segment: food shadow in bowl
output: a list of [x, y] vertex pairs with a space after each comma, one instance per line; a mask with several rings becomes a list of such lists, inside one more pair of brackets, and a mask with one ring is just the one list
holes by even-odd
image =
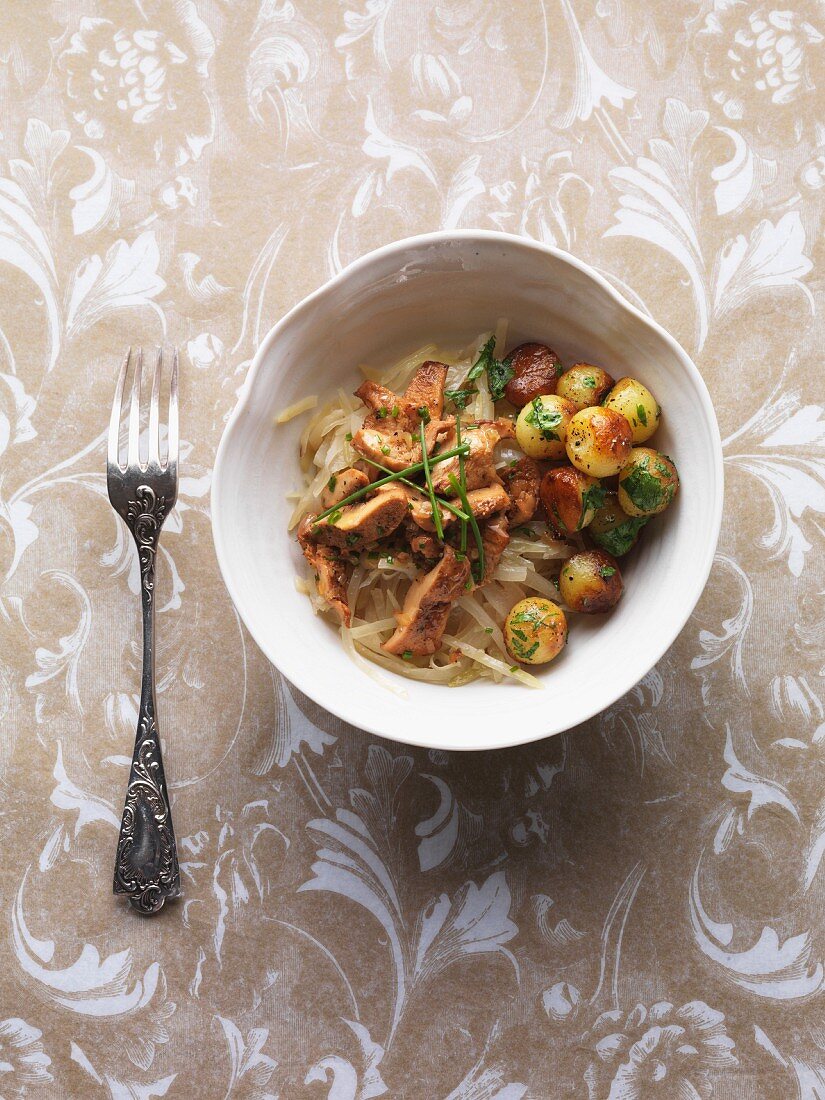
[[[213, 482], [213, 529], [220, 568], [239, 613], [262, 651], [298, 688], [323, 707], [356, 726], [404, 742], [448, 749], [490, 749], [525, 743], [578, 725], [614, 702], [642, 678], [670, 646], [688, 618], [706, 582], [718, 538], [723, 496], [721, 446], [712, 404], [699, 372], [675, 341], [616, 294], [598, 275], [572, 257], [534, 242], [502, 234], [467, 231], [427, 235], [390, 245], [360, 259], [288, 313], [263, 340], [218, 451]], [[452, 689], [381, 673], [396, 690], [380, 685], [348, 658], [334, 624], [313, 613], [309, 600], [294, 587], [305, 563], [287, 523], [292, 507], [285, 494], [301, 484], [298, 449], [304, 418], [275, 427], [278, 412], [312, 393], [322, 399], [339, 387], [351, 393], [361, 380], [358, 364], [382, 367], [428, 342], [456, 348], [490, 329], [500, 316], [509, 319], [507, 349], [529, 339], [550, 344], [566, 366], [581, 360], [601, 365], [615, 378], [632, 374], [650, 388], [663, 407], [663, 421], [652, 443], [675, 458], [681, 475], [681, 491], [669, 511], [648, 525], [637, 548], [621, 561], [626, 593], [608, 616], [575, 616], [566, 652], [538, 673], [545, 690], [480, 680]]]

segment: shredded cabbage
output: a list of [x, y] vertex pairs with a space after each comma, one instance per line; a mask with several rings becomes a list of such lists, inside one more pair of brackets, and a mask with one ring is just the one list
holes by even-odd
[[[516, 681], [532, 688], [542, 687], [542, 682], [518, 666], [514, 666], [505, 646], [502, 624], [513, 605], [533, 591], [561, 603], [552, 577], [575, 548], [555, 539], [545, 523], [535, 521], [514, 530], [489, 583], [462, 596], [451, 613], [440, 652], [429, 658], [402, 659], [380, 648], [393, 632], [410, 583], [419, 573], [409, 554], [362, 554], [347, 588], [352, 625], [340, 628], [342, 642], [349, 657], [375, 680], [402, 697], [407, 694], [378, 670], [386, 670], [409, 679], [455, 687], [483, 677], [497, 682]], [[288, 522], [291, 531], [305, 514], [319, 509], [319, 495], [332, 476], [353, 463], [359, 457], [348, 440], [363, 426], [364, 407], [357, 398], [339, 389], [333, 400], [318, 408], [301, 433], [300, 450], [304, 484], [286, 497], [294, 506]], [[465, 348], [450, 351], [428, 343], [384, 370], [364, 365], [359, 368], [363, 376], [380, 382], [395, 392], [403, 392], [418, 365], [431, 358], [448, 364], [447, 389], [461, 389], [467, 373], [492, 333], [487, 331]], [[496, 412], [484, 373], [472, 383], [478, 391], [463, 411], [467, 419], [493, 419]], [[296, 579], [297, 590], [307, 592], [316, 612], [326, 610], [310, 570], [305, 582]], [[499, 355], [505, 344], [508, 323], [502, 318], [495, 327], [496, 345]], [[505, 440], [499, 449], [508, 461], [521, 453]]]

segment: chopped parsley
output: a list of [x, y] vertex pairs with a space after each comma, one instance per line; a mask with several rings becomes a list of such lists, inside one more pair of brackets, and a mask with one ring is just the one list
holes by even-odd
[[353, 434], [351, 432], [347, 432], [345, 436], [346, 441], [351, 442], [353, 438]]
[[549, 441], [554, 440], [559, 442], [560, 438], [556, 430], [562, 422], [563, 414], [558, 410], [544, 407], [541, 397], [535, 397], [531, 403], [530, 411], [526, 415], [525, 419], [527, 423], [538, 429], [542, 439]]
[[[635, 506], [644, 513], [652, 513], [661, 508], [667, 495], [667, 487], [662, 485], [658, 478], [649, 472], [649, 458], [648, 454], [643, 454], [629, 474], [621, 479], [621, 486]], [[662, 467], [668, 475], [670, 471]]]
[[335, 475], [332, 475], [329, 480], [327, 484], [327, 488], [331, 493], [335, 489], [337, 482]]
[[477, 359], [470, 369], [467, 376], [467, 381], [473, 381], [483, 373], [489, 370], [489, 366], [494, 360], [495, 340], [495, 336], [491, 336], [482, 348]]
[[510, 358], [500, 360], [495, 357], [495, 336], [491, 336], [481, 349], [477, 358], [468, 372], [465, 382], [465, 388], [445, 391], [445, 395], [459, 408], [464, 408], [471, 396], [477, 393], [476, 388], [469, 385], [486, 372], [491, 397], [495, 401], [500, 400], [504, 395], [506, 385], [515, 375]]
[[403, 660], [409, 660], [413, 657], [412, 651], [408, 650], [404, 650], [401, 656]]
[[471, 578], [468, 578], [465, 583], [464, 586], [465, 590], [471, 590], [473, 586], [473, 582]]
[[596, 388], [596, 379], [591, 375], [587, 375], [582, 380], [582, 384], [585, 388], [594, 389]]
[[508, 358], [503, 360], [492, 359], [487, 368], [488, 382], [491, 395], [494, 401], [500, 400], [504, 395], [506, 385], [515, 375], [511, 360]]
[[630, 517], [623, 522], [607, 530], [600, 532], [590, 531], [593, 541], [599, 546], [615, 557], [620, 557], [628, 552], [634, 544], [642, 527], [648, 522], [649, 516]]
[[445, 390], [445, 395], [458, 409], [464, 409], [472, 396], [478, 393], [477, 388], [472, 387], [464, 389]]
[[613, 576], [616, 572], [616, 568], [611, 566], [602, 566], [599, 570], [599, 575], [604, 579], [608, 579]]
[[579, 523], [580, 529], [587, 513], [591, 510], [596, 511], [602, 507], [605, 502], [607, 491], [598, 483], [586, 488], [582, 494], [582, 511]]
[[636, 408], [636, 412], [638, 419], [644, 427], [647, 427], [648, 422], [647, 419], [647, 415], [644, 407], [642, 404], [638, 404]]

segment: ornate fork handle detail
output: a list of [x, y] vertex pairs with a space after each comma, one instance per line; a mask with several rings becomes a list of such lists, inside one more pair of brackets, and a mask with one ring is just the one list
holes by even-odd
[[150, 486], [142, 484], [137, 487], [134, 499], [129, 501], [124, 518], [136, 542], [140, 562], [143, 623], [143, 672], [139, 719], [117, 850], [114, 879], [114, 893], [128, 895], [133, 906], [143, 913], [154, 913], [162, 907], [166, 899], [180, 894], [180, 877], [169, 801], [155, 716], [154, 661], [154, 581], [158, 540], [166, 509], [165, 498], [157, 496]]

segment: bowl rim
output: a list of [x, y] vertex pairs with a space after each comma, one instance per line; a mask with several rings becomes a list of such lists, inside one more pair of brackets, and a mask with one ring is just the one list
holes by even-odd
[[[451, 746], [449, 751], [498, 751], [541, 740], [578, 727], [606, 710], [642, 680], [670, 649], [689, 620], [705, 588], [715, 556], [720, 533], [724, 499], [724, 468], [721, 436], [711, 397], [701, 372], [679, 342], [656, 321], [630, 302], [592, 266], [565, 250], [519, 235], [484, 229], [437, 230], [401, 238], [374, 249], [355, 259], [295, 304], [265, 333], [252, 359], [232, 413], [224, 427], [214, 459], [210, 500], [211, 525], [215, 551], [222, 579], [237, 612], [258, 648], [275, 669], [282, 670], [246, 613], [231, 575], [228, 546], [223, 533], [221, 497], [221, 470], [234, 433], [250, 399], [255, 380], [278, 335], [291, 321], [351, 276], [379, 260], [416, 248], [457, 241], [487, 241], [534, 251], [570, 265], [599, 286], [622, 310], [655, 333], [675, 355], [695, 386], [713, 441], [713, 472], [718, 486], [711, 517], [711, 533], [684, 612], [672, 625], [667, 642], [653, 650], [644, 672], [609, 702], [586, 706], [575, 726], [546, 730], [516, 741], [494, 738], [481, 749], [471, 744]], [[424, 748], [444, 749], [443, 741], [408, 736], [403, 732], [389, 734], [380, 721], [365, 720], [361, 713], [355, 718], [345, 699], [331, 712], [318, 688], [319, 678], [309, 672], [291, 672], [283, 676], [320, 707], [356, 728], [395, 742]]]

